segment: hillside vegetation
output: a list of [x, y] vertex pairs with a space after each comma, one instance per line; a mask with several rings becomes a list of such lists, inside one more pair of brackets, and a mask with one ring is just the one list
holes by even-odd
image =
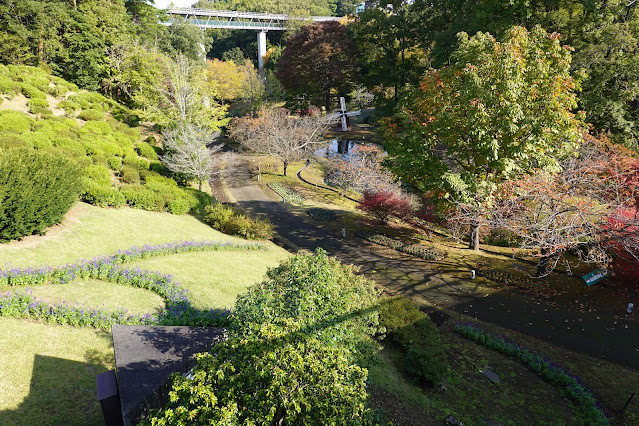
[[83, 201], [103, 207], [110, 206], [119, 207], [124, 205], [154, 211], [168, 211], [175, 214], [182, 214], [200, 209], [209, 202], [209, 195], [190, 188], [180, 187], [160, 162], [155, 139], [151, 136], [143, 140], [138, 126], [140, 118], [118, 103], [95, 92], [81, 91], [73, 84], [49, 74], [41, 69], [28, 66], [0, 65], [0, 151], [15, 148], [23, 148], [53, 152], [64, 155], [78, 164], [82, 171], [82, 185], [80, 197]]

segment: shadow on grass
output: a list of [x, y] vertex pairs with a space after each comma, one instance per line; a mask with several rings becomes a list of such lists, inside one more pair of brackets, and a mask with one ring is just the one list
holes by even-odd
[[[27, 426], [48, 424], [53, 425], [103, 425], [103, 420], [96, 394], [96, 376], [112, 368], [112, 359], [110, 354], [103, 354], [96, 351], [90, 351], [85, 354], [84, 362], [71, 360], [39, 354], [34, 355], [29, 394], [16, 409], [0, 411], [0, 425]], [[104, 332], [102, 337], [110, 340], [109, 333]]]

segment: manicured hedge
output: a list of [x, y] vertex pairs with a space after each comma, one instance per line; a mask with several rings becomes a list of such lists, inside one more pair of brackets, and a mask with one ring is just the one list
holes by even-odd
[[46, 228], [61, 221], [64, 215], [76, 201], [80, 188], [80, 171], [76, 164], [72, 161], [59, 155], [39, 151], [21, 150], [0, 151], [0, 241], [6, 241], [42, 232]]
[[465, 324], [457, 323], [454, 330], [463, 337], [510, 356], [534, 372], [538, 374], [546, 381], [557, 388], [572, 402], [575, 413], [583, 424], [594, 425], [609, 425], [609, 420], [601, 409], [592, 393], [580, 382], [579, 378], [568, 374], [564, 369], [539, 355], [510, 341], [504, 337], [491, 335], [474, 324]]
[[445, 345], [441, 342], [437, 328], [428, 316], [419, 311], [413, 302], [409, 299], [403, 297], [385, 300], [379, 308], [379, 317], [380, 325], [385, 327], [390, 338], [401, 346], [404, 355], [406, 371], [412, 376], [421, 378], [432, 384], [439, 384], [448, 374], [448, 364], [445, 351]]
[[273, 237], [273, 227], [271, 221], [253, 218], [245, 214], [240, 210], [220, 203], [216, 203], [205, 207], [205, 222], [215, 229], [230, 235], [236, 235], [248, 239], [269, 239]]

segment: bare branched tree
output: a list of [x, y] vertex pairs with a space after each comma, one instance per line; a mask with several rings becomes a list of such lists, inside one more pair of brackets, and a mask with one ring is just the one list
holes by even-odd
[[627, 258], [639, 259], [639, 188], [637, 179], [636, 160], [630, 155], [623, 155], [621, 147], [608, 145], [588, 135], [578, 157], [572, 157], [561, 163], [562, 171], [556, 174], [540, 171], [529, 177], [506, 183], [500, 192], [489, 218], [491, 226], [510, 230], [522, 239], [522, 248], [528, 249], [539, 259], [538, 274], [545, 275], [562, 261], [570, 271], [570, 265], [565, 256], [569, 252], [576, 254], [580, 260], [606, 267], [613, 254]]
[[320, 147], [325, 143], [323, 135], [334, 122], [335, 118], [325, 115], [301, 116], [291, 116], [286, 110], [278, 109], [270, 109], [262, 108], [256, 118], [246, 117], [236, 120], [233, 124], [230, 136], [240, 142], [243, 146], [252, 151], [273, 156], [283, 162], [285, 177], [287, 173], [287, 169], [290, 162], [302, 159], [311, 151]]
[[198, 179], [199, 185], [199, 190], [201, 190], [203, 181], [208, 179], [211, 172], [212, 160], [212, 155], [220, 150], [223, 145], [220, 144], [207, 147], [214, 139], [217, 136], [207, 128], [198, 126], [184, 121], [177, 129], [171, 130], [166, 130], [163, 132], [166, 155], [162, 156], [161, 160], [168, 169], [176, 173], [182, 173], [192, 178]]

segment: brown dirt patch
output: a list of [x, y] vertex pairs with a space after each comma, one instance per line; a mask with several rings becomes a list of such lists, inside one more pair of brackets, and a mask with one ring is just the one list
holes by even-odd
[[391, 422], [396, 426], [441, 425], [441, 422], [431, 417], [419, 407], [410, 404], [399, 399], [381, 387], [375, 386], [369, 386], [370, 406], [381, 411], [382, 419]]

